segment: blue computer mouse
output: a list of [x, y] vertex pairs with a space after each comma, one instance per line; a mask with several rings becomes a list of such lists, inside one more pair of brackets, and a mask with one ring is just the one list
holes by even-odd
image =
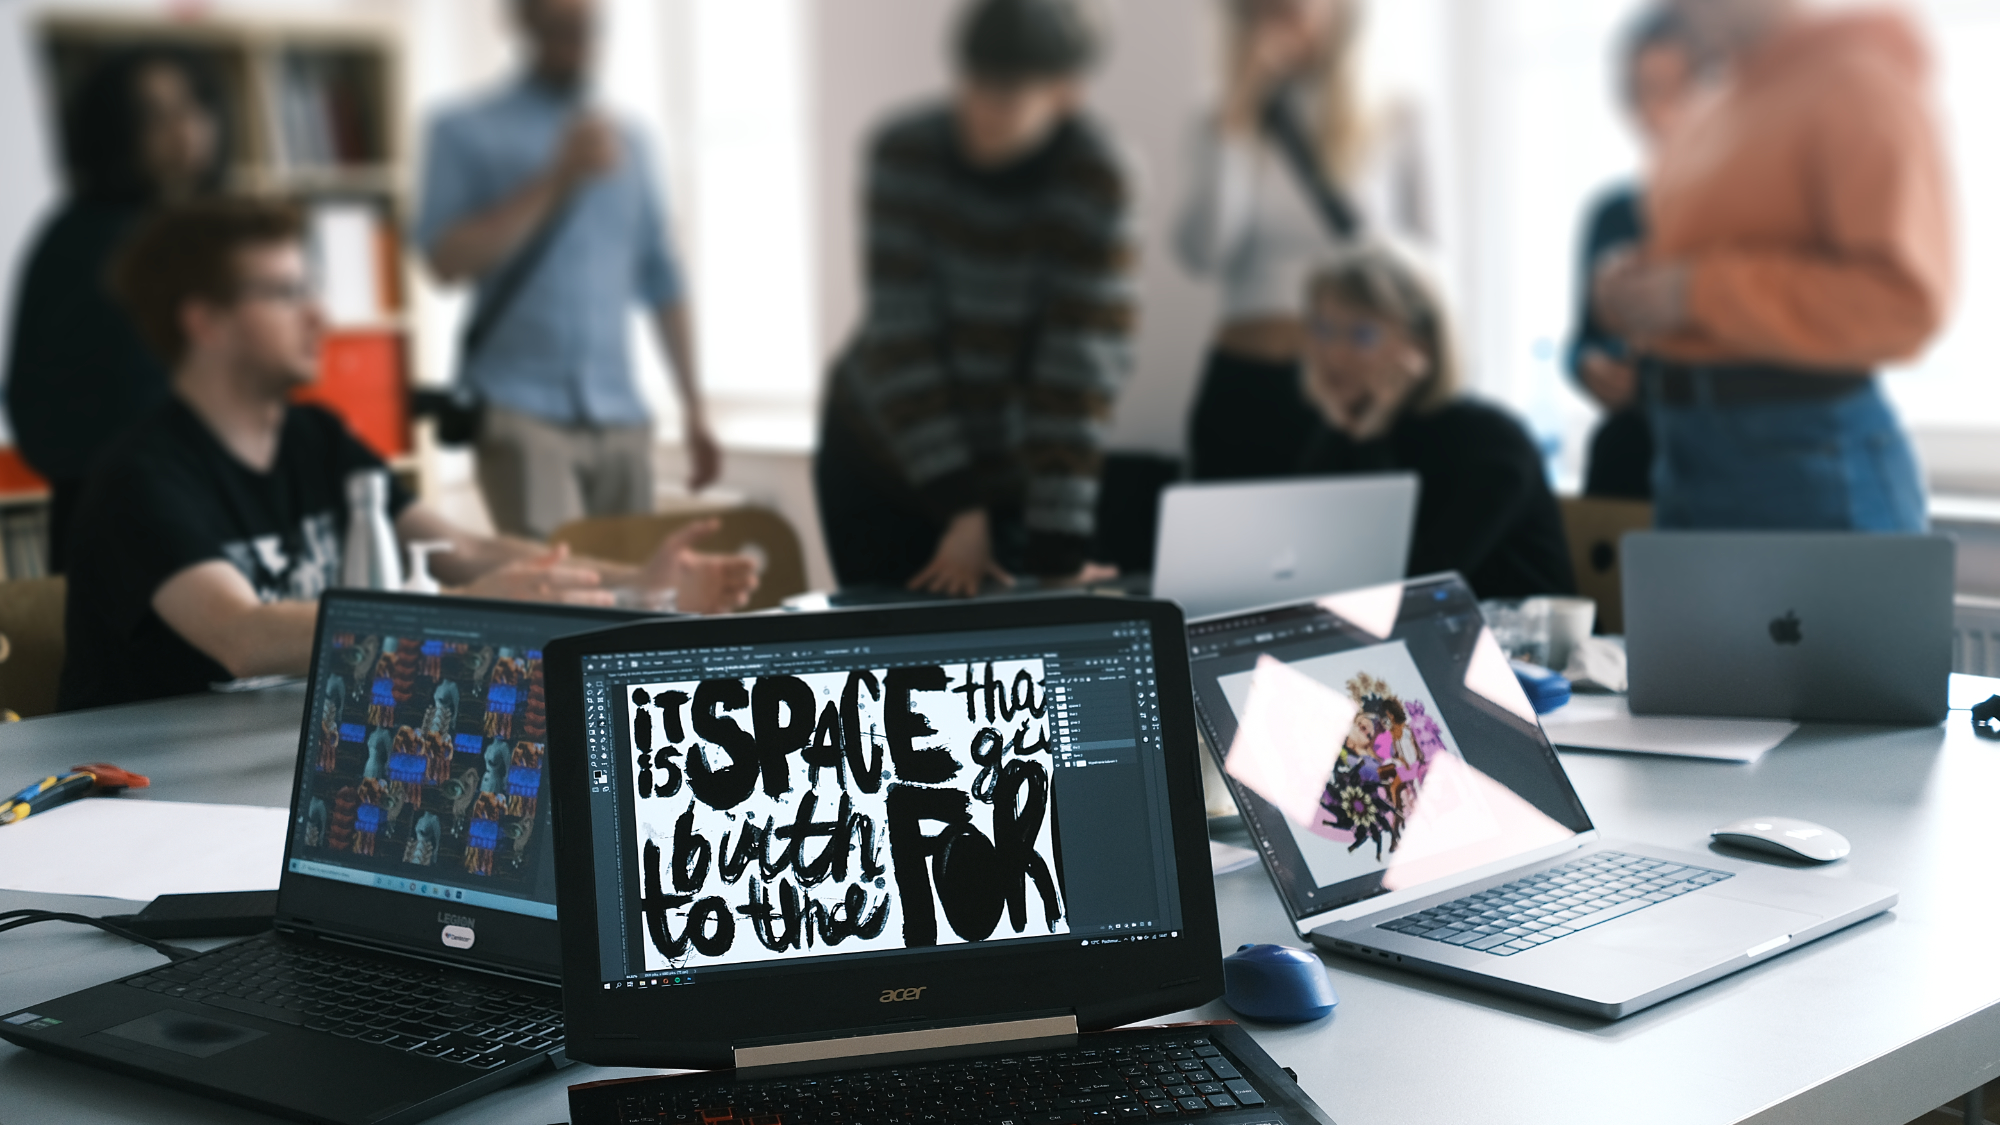
[[1321, 1019], [1332, 1012], [1338, 1001], [1319, 956], [1309, 951], [1272, 944], [1246, 944], [1224, 959], [1225, 1001], [1235, 1011], [1249, 1018], [1271, 1022], [1299, 1023]]

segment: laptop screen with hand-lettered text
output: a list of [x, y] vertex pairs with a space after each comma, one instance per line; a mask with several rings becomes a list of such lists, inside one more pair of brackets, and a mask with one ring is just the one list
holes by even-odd
[[1182, 927], [1149, 622], [1135, 619], [1058, 626], [584, 655], [582, 672], [602, 987], [669, 987], [785, 965], [820, 966], [960, 947], [1137, 943], [1178, 937]]

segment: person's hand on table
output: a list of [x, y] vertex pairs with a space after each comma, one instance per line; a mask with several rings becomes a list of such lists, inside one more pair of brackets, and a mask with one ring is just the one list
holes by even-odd
[[1593, 304], [1599, 317], [1613, 333], [1628, 339], [1642, 341], [1667, 335], [1686, 326], [1689, 270], [1683, 262], [1650, 262], [1629, 247], [1606, 254], [1595, 275], [1592, 288]]
[[666, 537], [641, 572], [640, 585], [647, 591], [674, 590], [675, 608], [682, 612], [702, 614], [728, 613], [743, 607], [759, 584], [758, 564], [752, 557], [740, 554], [714, 554], [695, 550], [695, 544], [719, 530], [721, 520], [710, 518], [695, 521]]
[[1042, 584], [1045, 588], [1056, 589], [1081, 588], [1115, 580], [1121, 576], [1121, 571], [1117, 565], [1092, 562], [1086, 562], [1076, 574], [1072, 575], [1045, 579]]
[[614, 604], [614, 592], [603, 587], [600, 575], [593, 569], [569, 564], [569, 551], [567, 545], [558, 545], [542, 555], [509, 564], [482, 575], [459, 592], [471, 596], [520, 601], [558, 602], [563, 604], [604, 606]]
[[1580, 367], [1582, 380], [1586, 389], [1595, 400], [1608, 411], [1617, 412], [1630, 407], [1638, 398], [1638, 375], [1632, 364], [1618, 360], [1595, 348], [1582, 352]]
[[1012, 587], [1016, 580], [994, 560], [988, 514], [982, 509], [972, 509], [955, 516], [948, 526], [930, 563], [908, 582], [908, 589], [960, 597], [975, 597], [989, 578], [1004, 586]]

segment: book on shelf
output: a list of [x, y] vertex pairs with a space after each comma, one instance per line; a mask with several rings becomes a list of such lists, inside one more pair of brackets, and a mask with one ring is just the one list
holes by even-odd
[[308, 212], [308, 240], [325, 313], [334, 327], [379, 326], [400, 308], [401, 298], [398, 276], [401, 250], [399, 240], [382, 207], [373, 202], [351, 199], [326, 199], [310, 205]]
[[340, 417], [360, 441], [386, 460], [392, 460], [410, 451], [408, 401], [401, 336], [393, 332], [336, 331], [329, 334], [322, 348], [321, 375], [317, 382], [294, 393], [294, 401], [322, 406]]
[[48, 507], [45, 503], [35, 502], [0, 509], [0, 565], [5, 567], [0, 579], [11, 580], [42, 578], [46, 576], [49, 547]]
[[291, 50], [282, 56], [278, 66], [280, 151], [284, 163], [293, 169], [324, 170], [378, 163], [384, 160], [380, 97], [370, 73], [374, 65], [366, 55], [357, 52]]

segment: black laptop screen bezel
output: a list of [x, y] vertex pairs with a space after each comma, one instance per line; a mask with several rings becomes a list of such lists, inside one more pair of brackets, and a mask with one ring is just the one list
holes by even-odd
[[[1449, 573], [1411, 579], [1398, 585], [1403, 600], [1390, 636], [1383, 638], [1332, 611], [1324, 601], [1311, 600], [1200, 619], [1189, 626], [1197, 716], [1214, 765], [1226, 783], [1289, 918], [1296, 923], [1384, 896], [1384, 869], [1369, 876], [1320, 887], [1294, 839], [1284, 813], [1227, 772], [1225, 764], [1239, 725], [1219, 682], [1223, 676], [1249, 670], [1265, 654], [1287, 663], [1349, 648], [1362, 648], [1397, 640], [1418, 640], [1425, 653], [1413, 654], [1426, 678], [1435, 678], [1440, 716], [1455, 733], [1463, 760], [1523, 794], [1539, 790], [1538, 809], [1578, 837], [1595, 827], [1540, 725], [1494, 701], [1441, 685], [1463, 682], [1485, 626], [1474, 594], [1459, 575]], [[1207, 654], [1208, 646], [1249, 632], [1256, 643], [1221, 656]], [[1414, 638], [1412, 630], [1455, 628], [1453, 637]], [[1423, 610], [1413, 617], [1407, 610], [1414, 604]]]
[[[1081, 1029], [1107, 1028], [1204, 1004], [1222, 991], [1221, 964], [1183, 617], [1177, 605], [1156, 600], [1070, 596], [648, 623], [566, 638], [545, 649], [565, 1008], [570, 1058], [602, 1065], [709, 1068], [732, 1065], [734, 1048], [778, 1040], [799, 1040], [1073, 1013]], [[777, 975], [731, 973], [677, 987], [633, 990], [603, 988], [583, 679], [584, 658], [592, 655], [661, 652], [727, 645], [798, 644], [1118, 622], [1144, 622], [1152, 633], [1157, 702], [1181, 919], [1178, 939], [1089, 946], [1079, 943], [1002, 944], [968, 957], [963, 949], [794, 966]], [[909, 1002], [883, 1003], [891, 990], [910, 997]]]
[[[320, 600], [291, 791], [291, 805], [275, 920], [278, 928], [349, 940], [479, 969], [555, 981], [559, 971], [559, 928], [555, 920], [327, 879], [290, 870], [296, 835], [304, 826], [298, 798], [304, 790], [313, 737], [312, 705], [321, 686], [329, 617], [339, 605], [368, 605], [461, 615], [485, 611], [514, 617], [543, 616], [569, 630], [644, 621], [657, 615], [625, 610], [453, 597], [443, 601], [434, 596], [346, 589], [328, 590]], [[444, 927], [471, 918], [477, 939], [469, 950], [443, 943]]]

